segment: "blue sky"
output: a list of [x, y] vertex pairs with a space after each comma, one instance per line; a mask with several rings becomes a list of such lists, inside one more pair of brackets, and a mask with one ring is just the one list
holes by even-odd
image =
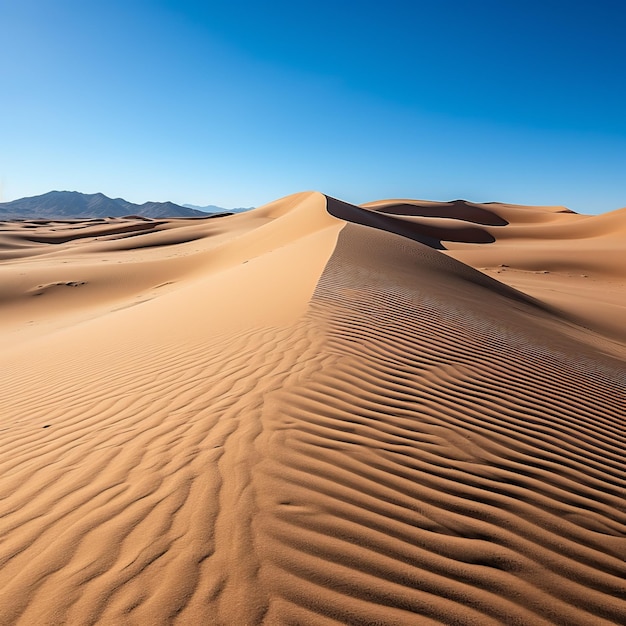
[[3, 201], [56, 189], [103, 193], [137, 202], [164, 200], [231, 207], [257, 205], [296, 191], [316, 189], [351, 202], [400, 197], [565, 205], [582, 213], [598, 213], [626, 206], [626, 8], [621, 1], [571, 2], [548, 0], [513, 3], [499, 1], [399, 2], [201, 2], [178, 0], [88, 2], [73, 0], [0, 0], [0, 194]]

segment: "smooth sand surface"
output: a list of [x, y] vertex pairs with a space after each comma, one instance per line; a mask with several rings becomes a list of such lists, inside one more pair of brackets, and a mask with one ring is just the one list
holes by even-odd
[[582, 626], [626, 623], [626, 209], [590, 218], [555, 207], [387, 200], [356, 207], [314, 192], [292, 195], [245, 214], [201, 220], [124, 218], [68, 222], [9, 222], [0, 224], [0, 368], [3, 392], [0, 407], [0, 624], [242, 624], [569, 624]]

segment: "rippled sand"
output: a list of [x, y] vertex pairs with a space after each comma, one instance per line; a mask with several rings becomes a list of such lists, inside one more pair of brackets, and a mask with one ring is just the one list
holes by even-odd
[[600, 625], [626, 623], [626, 367], [626, 210], [589, 218], [554, 207], [393, 200], [356, 207], [313, 192], [287, 197], [246, 214], [202, 220], [126, 218], [73, 222], [9, 222], [0, 224], [0, 370], [4, 387], [0, 407], [0, 624], [8, 624], [552, 624]]

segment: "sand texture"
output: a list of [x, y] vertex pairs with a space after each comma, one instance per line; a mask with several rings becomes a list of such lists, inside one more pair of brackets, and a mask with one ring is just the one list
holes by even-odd
[[387, 200], [357, 207], [314, 192], [292, 195], [245, 214], [199, 220], [130, 218], [0, 223], [0, 374], [0, 625], [320, 624], [597, 625], [626, 624], [626, 209], [590, 218], [556, 207]]

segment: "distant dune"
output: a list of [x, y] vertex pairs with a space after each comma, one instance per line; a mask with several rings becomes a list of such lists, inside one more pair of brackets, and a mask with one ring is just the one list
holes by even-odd
[[184, 204], [183, 207], [188, 208], [195, 209], [207, 213], [237, 213], [246, 212], [250, 210], [255, 207], [245, 207], [233, 208], [229, 209], [215, 205], [211, 205], [201, 206], [189, 204]]
[[434, 624], [605, 625], [626, 623], [626, 210], [586, 217], [562, 208], [388, 199], [357, 207], [315, 192], [296, 194], [239, 215], [191, 220], [115, 217], [76, 221], [37, 220], [0, 223], [0, 282], [3, 397], [0, 409], [0, 624]]

